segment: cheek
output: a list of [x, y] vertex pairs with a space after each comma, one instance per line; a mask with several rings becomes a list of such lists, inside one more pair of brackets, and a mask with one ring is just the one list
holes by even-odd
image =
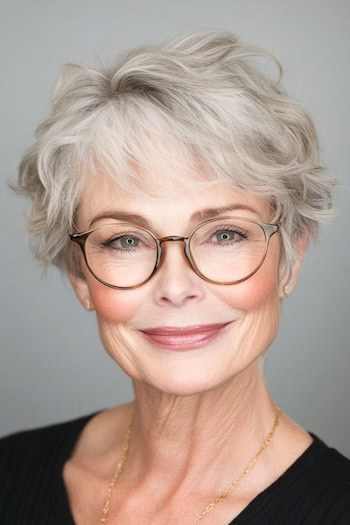
[[98, 317], [106, 321], [110, 321], [114, 323], [124, 323], [130, 320], [140, 308], [143, 300], [142, 293], [138, 294], [136, 290], [121, 290], [109, 288], [103, 284], [99, 283], [96, 279], [88, 277], [88, 284], [91, 297]]
[[278, 286], [278, 276], [276, 270], [272, 268], [268, 270], [259, 271], [249, 279], [237, 285], [233, 285], [232, 287], [225, 287], [221, 296], [225, 303], [229, 304], [232, 307], [247, 313], [264, 309], [275, 303], [279, 303]]
[[276, 336], [279, 324], [280, 314], [280, 302], [278, 292], [278, 277], [276, 271], [272, 267], [268, 272], [266, 268], [262, 271], [258, 272], [247, 281], [240, 283], [230, 296], [226, 296], [224, 300], [231, 308], [236, 309], [240, 312], [235, 337], [235, 342], [236, 346], [239, 350], [236, 355], [242, 366], [248, 366], [266, 351], [272, 343]]
[[268, 254], [261, 268], [249, 279], [237, 285], [237, 289], [233, 295], [234, 300], [237, 301], [237, 307], [246, 312], [262, 311], [276, 308], [279, 310], [280, 301], [279, 298], [279, 275], [280, 253], [280, 246], [276, 239], [270, 245]]

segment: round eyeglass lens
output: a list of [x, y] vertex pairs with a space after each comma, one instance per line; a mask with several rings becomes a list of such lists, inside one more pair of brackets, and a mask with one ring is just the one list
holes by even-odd
[[140, 284], [148, 278], [154, 269], [157, 257], [157, 244], [154, 238], [144, 230], [127, 223], [113, 223], [115, 224], [105, 225], [92, 232], [88, 237], [85, 244], [85, 252], [88, 265], [90, 269], [95, 276], [109, 285], [121, 287], [130, 287]]
[[264, 230], [260, 225], [250, 221], [238, 218], [226, 218], [206, 223], [199, 227], [191, 237], [190, 246], [192, 257], [197, 268], [202, 275], [211, 280], [221, 283], [228, 283], [244, 279], [254, 272], [263, 261], [266, 253], [266, 239]]

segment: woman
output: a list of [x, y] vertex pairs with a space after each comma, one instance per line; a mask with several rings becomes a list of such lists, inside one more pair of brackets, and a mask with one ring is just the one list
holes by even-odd
[[22, 160], [17, 190], [30, 195], [34, 202], [29, 224], [35, 255], [44, 266], [54, 264], [66, 272], [78, 298], [86, 310], [95, 312], [103, 346], [115, 362], [132, 378], [135, 401], [73, 421], [12, 435], [1, 440], [2, 475], [1, 523], [154, 524], [334, 524], [350, 523], [350, 461], [289, 419], [272, 400], [263, 378], [262, 357], [276, 336], [282, 301], [293, 291], [308, 242], [317, 234], [318, 223], [329, 216], [332, 182], [321, 175], [315, 130], [305, 111], [256, 65], [256, 58], [273, 58], [261, 50], [245, 44], [231, 34], [209, 33], [176, 38], [162, 44], [134, 49], [109, 68], [91, 69], [75, 65], [66, 66], [54, 91], [52, 113], [39, 127], [36, 141]]

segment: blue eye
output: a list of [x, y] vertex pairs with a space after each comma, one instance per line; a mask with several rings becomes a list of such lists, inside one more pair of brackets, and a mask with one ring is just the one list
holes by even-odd
[[140, 241], [141, 240], [136, 237], [129, 235], [122, 235], [118, 237], [115, 236], [111, 238], [102, 241], [102, 246], [108, 248], [123, 251], [134, 248], [138, 248]]
[[238, 230], [237, 228], [233, 229], [232, 229], [225, 227], [217, 231], [214, 235], [219, 244], [228, 244], [231, 242], [238, 242], [244, 239], [247, 239], [247, 233], [242, 230]]
[[121, 237], [117, 240], [120, 240], [121, 246], [127, 248], [137, 247], [140, 241], [140, 240], [135, 237], [128, 236], [124, 236], [122, 237]]

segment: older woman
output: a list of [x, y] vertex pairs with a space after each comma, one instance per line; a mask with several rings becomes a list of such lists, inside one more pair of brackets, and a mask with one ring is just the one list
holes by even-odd
[[39, 127], [36, 140], [21, 162], [18, 190], [30, 195], [34, 202], [29, 224], [35, 255], [44, 266], [54, 264], [66, 272], [84, 309], [95, 312], [103, 346], [115, 362], [132, 378], [135, 401], [72, 421], [12, 435], [1, 440], [2, 469], [1, 523], [154, 525], [229, 524], [350, 524], [350, 462], [286, 416], [271, 399], [263, 377], [262, 357], [276, 336], [282, 302], [294, 289], [307, 244], [316, 234], [319, 221], [329, 217], [332, 182], [321, 175], [315, 131], [312, 122], [300, 105], [288, 97], [274, 80], [259, 70], [256, 58], [273, 58], [262, 50], [246, 45], [231, 34], [192, 34], [131, 51], [111, 67], [98, 69], [66, 65], [54, 91], [52, 113]]

